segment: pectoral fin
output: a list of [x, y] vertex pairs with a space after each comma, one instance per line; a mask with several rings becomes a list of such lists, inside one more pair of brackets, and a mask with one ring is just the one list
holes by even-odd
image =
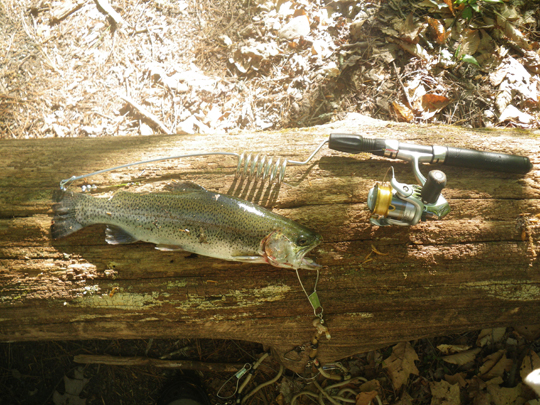
[[139, 240], [133, 236], [120, 227], [112, 225], [108, 225], [106, 231], [106, 242], [110, 244], [126, 244], [133, 243]]
[[233, 255], [232, 260], [241, 262], [252, 263], [268, 263], [265, 257], [261, 256], [234, 256]]
[[162, 251], [181, 251], [185, 250], [180, 246], [176, 245], [172, 245], [160, 244], [155, 246], [155, 249]]

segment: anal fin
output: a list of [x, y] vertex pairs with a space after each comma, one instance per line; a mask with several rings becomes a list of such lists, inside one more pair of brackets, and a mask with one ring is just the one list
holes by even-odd
[[108, 225], [106, 231], [106, 242], [110, 244], [126, 244], [133, 243], [139, 240], [133, 236], [120, 227], [112, 225]]

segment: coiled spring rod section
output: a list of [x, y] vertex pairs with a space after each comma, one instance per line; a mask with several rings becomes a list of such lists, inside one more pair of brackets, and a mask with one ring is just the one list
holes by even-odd
[[238, 158], [238, 162], [235, 174], [236, 178], [247, 178], [252, 179], [256, 178], [263, 181], [267, 179], [271, 182], [279, 184], [283, 181], [287, 165], [305, 165], [309, 163], [313, 157], [329, 140], [324, 140], [311, 154], [305, 161], [300, 161], [288, 160], [284, 158], [279, 158], [274, 162], [272, 158], [264, 155], [244, 152], [240, 154], [232, 152], [211, 152], [188, 154], [158, 158], [130, 163], [78, 176], [72, 176], [71, 178], [60, 181], [60, 188], [64, 190], [75, 181], [96, 175], [132, 166], [139, 165], [166, 160], [194, 157], [218, 155], [227, 156], [234, 156]]
[[275, 182], [279, 184], [283, 181], [288, 160], [283, 158], [277, 158], [277, 161], [274, 163], [272, 158], [264, 155], [258, 154], [254, 155], [251, 153], [244, 152], [239, 157], [236, 173], [237, 177], [253, 179], [254, 178], [260, 179], [264, 181], [267, 177], [270, 183]]

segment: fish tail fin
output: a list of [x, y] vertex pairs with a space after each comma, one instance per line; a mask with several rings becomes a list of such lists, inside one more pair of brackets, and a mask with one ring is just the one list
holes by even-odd
[[57, 190], [53, 194], [53, 200], [55, 203], [52, 207], [54, 215], [51, 226], [51, 234], [53, 239], [58, 239], [69, 235], [84, 227], [84, 225], [77, 221], [76, 216], [76, 209], [78, 202], [87, 196], [69, 191]]

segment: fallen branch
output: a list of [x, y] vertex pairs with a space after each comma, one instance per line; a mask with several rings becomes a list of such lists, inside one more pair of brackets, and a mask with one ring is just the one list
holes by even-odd
[[123, 24], [128, 25], [128, 23], [124, 20], [120, 14], [116, 12], [108, 2], [107, 0], [96, 0], [97, 4], [113, 19], [117, 26], [122, 26]]
[[128, 96], [124, 96], [120, 95], [119, 97], [121, 98], [128, 103], [133, 107], [142, 115], [156, 124], [164, 134], [170, 134], [171, 132], [156, 116], [151, 113], [147, 111], [140, 105]]
[[160, 368], [165, 368], [189, 370], [194, 370], [206, 372], [235, 372], [242, 368], [245, 364], [235, 363], [209, 363], [185, 360], [166, 360], [143, 357], [124, 357], [105, 355], [78, 355], [73, 358], [76, 363], [87, 364], [99, 364], [125, 366], [152, 366]]
[[60, 6], [51, 11], [51, 24], [56, 24], [60, 22], [69, 16], [83, 7], [85, 2], [83, 0], [79, 0], [74, 3], [70, 2], [68, 3], [64, 3]]

